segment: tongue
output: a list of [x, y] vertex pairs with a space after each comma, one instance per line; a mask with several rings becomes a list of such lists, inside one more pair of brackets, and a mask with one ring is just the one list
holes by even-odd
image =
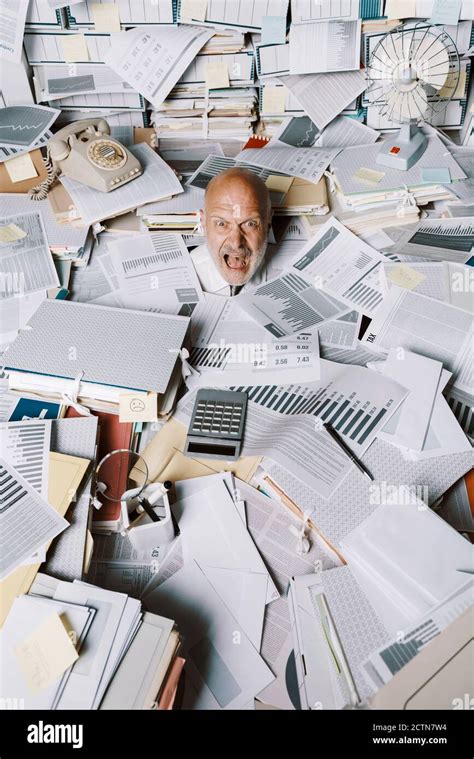
[[244, 260], [240, 258], [235, 258], [229, 257], [227, 263], [228, 267], [235, 270], [243, 270], [247, 267], [246, 266], [245, 260]]

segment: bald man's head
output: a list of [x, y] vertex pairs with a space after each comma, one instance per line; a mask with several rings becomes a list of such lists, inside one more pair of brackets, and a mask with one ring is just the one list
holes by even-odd
[[242, 285], [249, 281], [262, 263], [266, 250], [268, 229], [271, 221], [271, 207], [268, 189], [261, 179], [247, 170], [240, 168], [233, 168], [225, 171], [212, 179], [207, 186], [205, 197], [205, 207], [202, 216], [203, 225], [206, 233], [208, 247], [217, 268], [225, 280], [232, 285]]

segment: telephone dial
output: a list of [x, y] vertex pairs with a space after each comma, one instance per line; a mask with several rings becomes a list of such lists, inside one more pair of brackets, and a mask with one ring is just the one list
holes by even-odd
[[45, 197], [50, 187], [60, 173], [99, 191], [108, 192], [117, 188], [138, 177], [142, 172], [141, 163], [121, 143], [110, 135], [110, 127], [104, 119], [88, 119], [75, 122], [65, 127], [55, 134], [48, 142], [48, 156], [46, 160], [48, 169], [48, 179], [32, 191], [32, 197], [39, 200]]

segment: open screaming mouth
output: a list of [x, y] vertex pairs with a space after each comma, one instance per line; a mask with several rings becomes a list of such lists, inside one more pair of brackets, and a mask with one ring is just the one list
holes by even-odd
[[240, 258], [233, 257], [226, 254], [224, 257], [224, 261], [227, 267], [228, 268], [234, 271], [245, 271], [248, 267], [248, 259]]

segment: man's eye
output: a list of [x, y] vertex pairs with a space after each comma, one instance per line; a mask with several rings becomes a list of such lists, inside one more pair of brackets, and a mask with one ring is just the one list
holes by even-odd
[[247, 227], [253, 229], [257, 228], [258, 226], [258, 222], [254, 220], [249, 220], [247, 223]]

